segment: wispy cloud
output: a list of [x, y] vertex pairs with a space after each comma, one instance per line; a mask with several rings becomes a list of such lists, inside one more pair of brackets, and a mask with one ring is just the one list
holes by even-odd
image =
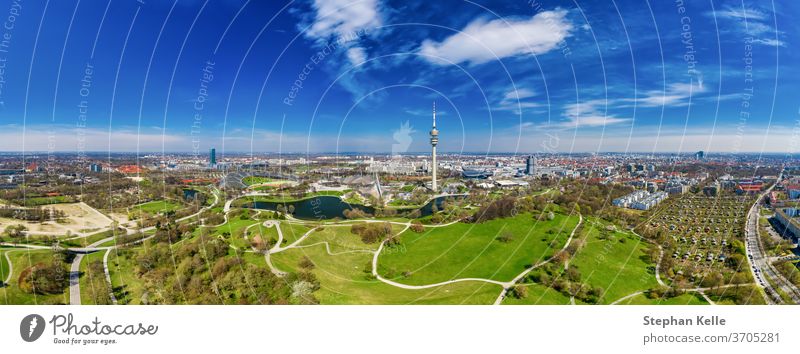
[[625, 101], [636, 102], [637, 105], [644, 107], [654, 107], [671, 106], [676, 107], [688, 105], [691, 97], [707, 92], [702, 80], [694, 81], [687, 83], [681, 82], [669, 84], [665, 90], [650, 90], [645, 92], [643, 96], [635, 99], [622, 99]]
[[588, 128], [619, 124], [629, 122], [629, 118], [618, 117], [612, 114], [607, 114], [609, 101], [605, 99], [592, 99], [564, 105], [562, 115], [566, 120], [556, 124], [555, 128], [579, 128], [584, 127]]
[[531, 99], [533, 99], [536, 95], [534, 90], [527, 88], [519, 88], [517, 89], [512, 89], [504, 93], [495, 108], [499, 110], [511, 111], [518, 114], [527, 109], [531, 109], [543, 107], [544, 105]]
[[513, 19], [497, 19], [489, 21], [482, 19], [476, 20], [467, 25], [464, 29], [440, 42], [425, 40], [419, 48], [419, 52], [426, 60], [439, 65], [468, 62], [474, 64], [479, 64], [503, 58], [521, 55], [541, 55], [554, 49], [564, 40], [568, 37], [573, 29], [573, 25], [567, 19], [565, 10], [540, 12], [531, 18], [525, 20]]
[[748, 36], [754, 37], [752, 43], [769, 46], [786, 46], [785, 42], [776, 38], [763, 38], [767, 36], [777, 37], [783, 35], [783, 31], [778, 31], [769, 21], [772, 15], [766, 11], [757, 8], [738, 6], [727, 6], [720, 10], [715, 12], [709, 13], [709, 15], [726, 21], [737, 22], [737, 31]]

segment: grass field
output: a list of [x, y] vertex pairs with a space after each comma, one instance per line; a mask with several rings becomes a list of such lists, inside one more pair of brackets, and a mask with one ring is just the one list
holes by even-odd
[[[310, 227], [298, 224], [281, 223], [278, 227], [280, 227], [284, 238], [283, 241], [283, 246], [290, 244], [300, 238], [304, 234], [312, 228]], [[249, 233], [252, 235], [261, 235], [264, 240], [272, 239], [276, 242], [279, 237], [276, 227], [265, 227], [262, 224], [249, 229]], [[231, 238], [231, 244], [238, 247], [245, 240], [238, 240], [235, 238]], [[231, 224], [231, 228], [237, 228], [236, 224]], [[248, 248], [250, 243], [245, 243]], [[261, 220], [255, 223], [261, 224]], [[228, 230], [220, 230], [224, 232]], [[255, 225], [251, 223], [250, 225]]]
[[[325, 226], [322, 230], [318, 230], [312, 233], [301, 243], [297, 246], [304, 247], [327, 242], [332, 253], [337, 253], [355, 251], [372, 251], [377, 250], [379, 243], [365, 244], [358, 235], [351, 233], [351, 225], [342, 225], [340, 226]], [[401, 225], [392, 225], [393, 234], [399, 233], [404, 227]]]
[[10, 283], [0, 289], [0, 303], [25, 305], [38, 304], [65, 304], [69, 303], [68, 294], [68, 289], [62, 294], [45, 295], [28, 293], [21, 290], [18, 285], [18, 279], [23, 270], [37, 263], [48, 263], [52, 261], [53, 253], [51, 250], [28, 250], [16, 249], [12, 251], [5, 249], [4, 252], [10, 252], [9, 257], [13, 265], [13, 272]]
[[[306, 225], [298, 224], [293, 224], [282, 222], [280, 226], [284, 239], [284, 245], [290, 244], [296, 241], [300, 238], [307, 232], [312, 228]], [[271, 232], [275, 232], [275, 236], [277, 239], [277, 233], [274, 229], [265, 229], [265, 231], [270, 230]]]
[[370, 275], [370, 264], [373, 253], [359, 252], [347, 253], [334, 256], [328, 254], [323, 244], [285, 251], [271, 255], [272, 263], [281, 270], [292, 271], [299, 269], [297, 265], [304, 255], [308, 257], [316, 264], [313, 272], [321, 282], [321, 289], [314, 293], [322, 304], [491, 304], [502, 289], [498, 285], [474, 282], [466, 282], [422, 290], [407, 290], [388, 285], [373, 279]]
[[[511, 218], [497, 219], [478, 224], [458, 223], [444, 227], [428, 228], [423, 233], [405, 232], [401, 237], [401, 246], [394, 246], [402, 251], [382, 253], [379, 260], [379, 273], [383, 276], [405, 284], [415, 285], [430, 284], [460, 278], [483, 278], [504, 281], [510, 280], [531, 265], [548, 258], [557, 250], [561, 249], [578, 221], [578, 217], [557, 214], [553, 220], [536, 220], [529, 214], [521, 214]], [[506, 234], [511, 235], [511, 239], [504, 242], [497, 238]]]
[[162, 213], [173, 211], [180, 209], [182, 206], [181, 204], [175, 201], [169, 200], [156, 200], [137, 205], [132, 208], [139, 211], [153, 214]]
[[[221, 236], [227, 232], [230, 236], [225, 238], [234, 246], [242, 248], [249, 248], [249, 242], [244, 239], [244, 230], [249, 226], [262, 223], [262, 221], [253, 219], [247, 219], [243, 220], [238, 218], [229, 219], [228, 223], [221, 225], [210, 230], [210, 236]], [[261, 226], [254, 226], [255, 229]], [[255, 231], [252, 228], [251, 231]]]
[[249, 186], [250, 185], [261, 184], [271, 182], [273, 181], [273, 179], [266, 177], [252, 176], [248, 176], [244, 178], [243, 177], [242, 182], [245, 184]]
[[598, 303], [607, 304], [638, 291], [647, 290], [658, 285], [653, 271], [655, 266], [646, 260], [645, 251], [648, 245], [630, 232], [608, 231], [603, 228], [607, 225], [593, 218], [589, 218], [583, 232], [587, 233], [585, 246], [575, 255], [570, 263], [570, 267], [575, 267], [581, 272], [581, 281], [594, 287], [598, 286], [605, 290]]
[[44, 196], [40, 197], [31, 197], [24, 199], [24, 206], [38, 206], [51, 204], [70, 203], [75, 202], [75, 198], [71, 196], [55, 196], [51, 197]]

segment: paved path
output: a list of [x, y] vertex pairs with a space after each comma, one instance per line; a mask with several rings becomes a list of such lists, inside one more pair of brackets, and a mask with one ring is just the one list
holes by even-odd
[[72, 262], [70, 268], [69, 280], [70, 302], [71, 305], [81, 305], [80, 284], [80, 265], [83, 258], [87, 254], [99, 251], [97, 246], [105, 241], [105, 239], [94, 242], [94, 243], [81, 250], [87, 250], [84, 252], [76, 252], [75, 257]]
[[80, 284], [80, 264], [85, 254], [80, 253], [76, 255], [71, 264], [69, 276], [69, 287], [70, 297], [69, 295], [71, 305], [81, 305]]
[[706, 301], [711, 305], [716, 305], [716, 303], [709, 298], [704, 291], [701, 291], [699, 292]]
[[611, 303], [610, 305], [615, 305], [619, 304], [619, 303], [641, 294], [644, 294], [644, 291], [639, 291], [625, 296]]
[[112, 250], [108, 249], [105, 253], [103, 259], [103, 264], [106, 281], [108, 285], [109, 292], [109, 296], [113, 304], [115, 305], [117, 304], [117, 300], [114, 294], [110, 273], [108, 265], [108, 259], [109, 255]]
[[13, 264], [10, 258], [9, 257], [9, 251], [5, 251], [7, 252], [4, 252], [4, 256], [8, 264], [8, 273], [6, 278], [4, 281], [5, 284], [9, 284], [11, 280], [13, 273]]

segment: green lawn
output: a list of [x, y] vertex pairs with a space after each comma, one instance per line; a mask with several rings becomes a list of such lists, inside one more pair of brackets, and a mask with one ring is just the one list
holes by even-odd
[[[600, 223], [597, 219], [591, 218], [584, 229], [586, 236], [586, 245], [573, 257], [569, 267], [576, 267], [580, 272], [582, 281], [594, 287], [598, 286], [605, 290], [598, 303], [607, 304], [638, 291], [646, 290], [658, 286], [653, 271], [655, 265], [646, 261], [645, 251], [648, 245], [630, 232], [610, 231], [603, 230], [606, 224]], [[607, 239], [603, 239], [603, 234], [607, 234]], [[598, 222], [596, 226], [591, 222]]]
[[273, 181], [273, 179], [266, 177], [252, 176], [248, 176], [244, 178], [243, 177], [242, 182], [247, 185], [261, 184], [271, 182]]
[[[384, 250], [379, 259], [379, 273], [385, 277], [391, 278], [399, 282], [412, 285], [430, 284], [460, 278], [483, 278], [505, 281], [511, 280], [528, 266], [547, 259], [557, 250], [561, 249], [578, 221], [578, 217], [557, 214], [553, 220], [536, 220], [529, 214], [521, 214], [513, 218], [497, 219], [478, 224], [458, 223], [444, 227], [427, 228], [421, 233], [416, 233], [409, 230], [401, 236], [401, 245]], [[503, 234], [509, 234], [513, 237], [506, 242], [496, 239]]]
[[137, 205], [133, 207], [136, 210], [152, 214], [161, 213], [178, 210], [183, 206], [178, 202], [170, 200], [156, 200]]
[[[302, 224], [295, 224], [291, 223], [281, 222], [280, 226], [284, 239], [284, 245], [288, 245], [296, 241], [300, 238], [307, 232], [312, 228]], [[277, 231], [273, 228], [263, 230], [273, 232], [277, 240]]]
[[[221, 236], [225, 233], [231, 235], [227, 237], [230, 243], [237, 247], [249, 248], [249, 241], [244, 240], [243, 233], [246, 228], [250, 226], [262, 223], [262, 221], [253, 219], [247, 219], [243, 220], [239, 218], [232, 219], [229, 219], [228, 223], [221, 225], [210, 230], [210, 236]], [[253, 229], [261, 226], [255, 226], [249, 231], [256, 231]]]
[[[366, 244], [362, 241], [360, 236], [355, 234], [351, 233], [351, 225], [331, 226], [329, 225], [310, 234], [299, 246], [303, 247], [316, 244], [328, 243], [331, 252], [335, 254], [343, 252], [358, 251], [375, 251], [378, 247], [380, 243]], [[400, 225], [392, 225], [392, 229], [395, 234], [400, 232], [404, 227]]]
[[6, 286], [0, 289], [0, 303], [9, 304], [31, 305], [32, 304], [65, 304], [69, 303], [68, 294], [68, 289], [61, 294], [51, 294], [45, 295], [28, 293], [21, 290], [18, 285], [18, 279], [23, 270], [38, 263], [48, 263], [52, 261], [53, 253], [51, 250], [36, 250], [18, 249], [11, 251], [5, 248], [4, 252], [10, 252], [9, 257], [13, 265], [13, 272], [11, 280]]
[[36, 206], [52, 204], [69, 203], [75, 202], [75, 198], [71, 196], [57, 196], [51, 197], [44, 196], [40, 197], [31, 197], [24, 199], [24, 206]]
[[245, 262], [250, 263], [259, 267], [267, 268], [266, 260], [263, 254], [251, 252], [247, 252], [242, 255], [242, 258]]
[[464, 282], [424, 290], [408, 290], [395, 287], [373, 279], [370, 275], [370, 265], [372, 254], [363, 252], [342, 254], [334, 256], [328, 255], [323, 244], [315, 246], [289, 249], [271, 256], [273, 264], [278, 268], [285, 271], [297, 271], [298, 263], [303, 256], [309, 257], [315, 264], [313, 272], [320, 281], [322, 287], [315, 294], [322, 304], [491, 304], [502, 289], [499, 285], [475, 282]]

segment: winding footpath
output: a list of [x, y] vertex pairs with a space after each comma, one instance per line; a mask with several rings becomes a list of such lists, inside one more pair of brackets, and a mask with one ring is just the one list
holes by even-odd
[[110, 253], [113, 249], [108, 249], [105, 253], [103, 258], [103, 262], [104, 272], [107, 283], [109, 287], [109, 297], [115, 306], [117, 304], [117, 300], [114, 294], [112, 281], [108, 265], [108, 258]]
[[13, 264], [10, 258], [9, 257], [9, 251], [4, 252], [4, 256], [7, 262], [8, 266], [8, 273], [6, 279], [4, 280], [4, 284], [8, 284], [11, 280], [13, 273]]

